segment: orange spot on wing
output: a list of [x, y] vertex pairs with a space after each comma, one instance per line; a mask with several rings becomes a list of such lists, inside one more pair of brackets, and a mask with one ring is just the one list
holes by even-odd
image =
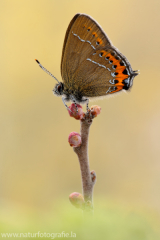
[[115, 86], [118, 88], [114, 91], [110, 92], [110, 94], [115, 93], [122, 90], [123, 88], [123, 86]]
[[101, 44], [103, 43], [102, 39], [98, 38], [97, 37], [97, 43], [98, 41], [100, 45]]
[[[127, 76], [129, 75], [123, 74], [123, 72], [126, 68], [126, 66], [121, 66], [120, 64], [120, 60], [118, 60], [113, 56], [109, 53], [108, 53], [106, 57], [109, 57], [109, 60], [114, 62], [111, 64], [116, 65], [117, 65], [116, 69], [115, 70], [116, 73], [117, 71], [118, 75], [116, 75], [115, 80], [118, 80], [119, 82], [115, 84], [117, 87], [119, 86], [123, 88], [124, 85], [123, 80], [129, 77]], [[118, 91], [120, 90], [116, 90], [113, 92]]]
[[116, 71], [117, 73], [118, 71], [118, 76], [117, 74], [115, 80], [118, 80], [118, 83], [114, 85], [119, 86], [124, 86], [123, 80], [127, 79], [128, 77], [129, 76], [122, 73], [123, 71], [126, 67], [123, 68], [118, 70], [117, 68]]
[[103, 50], [101, 50], [102, 56], [105, 56], [107, 52]]
[[117, 65], [118, 62], [120, 66], [120, 60], [118, 60], [113, 56], [109, 53], [108, 52], [107, 57], [109, 57], [109, 60], [112, 60], [114, 65], [115, 63]]
[[92, 35], [94, 35], [96, 38], [98, 36], [96, 32], [93, 32]]
[[114, 85], [117, 87], [120, 86], [118, 87], [122, 86], [123, 89], [124, 83], [122, 81], [124, 80], [117, 78], [114, 79], [120, 81]]

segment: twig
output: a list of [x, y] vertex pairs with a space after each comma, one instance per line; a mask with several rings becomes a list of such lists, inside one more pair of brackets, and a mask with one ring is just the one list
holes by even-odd
[[90, 113], [85, 114], [85, 116], [80, 122], [81, 130], [80, 128], [82, 143], [79, 147], [75, 147], [73, 148], [75, 153], [77, 154], [80, 166], [82, 181], [83, 192], [84, 200], [84, 210], [91, 211], [92, 211], [93, 207], [93, 187], [95, 183], [96, 176], [94, 171], [90, 172], [89, 162], [88, 151], [88, 143], [89, 133], [90, 127], [92, 123], [93, 116], [90, 111]]
[[81, 125], [80, 134], [75, 132], [70, 133], [68, 140], [70, 145], [71, 146], [72, 146], [75, 153], [77, 154], [80, 166], [81, 174], [82, 181], [83, 195], [77, 192], [74, 192], [70, 194], [69, 199], [70, 201], [75, 207], [83, 209], [86, 212], [93, 212], [93, 188], [96, 181], [96, 174], [94, 170], [90, 171], [89, 163], [88, 150], [88, 143], [89, 133], [90, 127], [94, 118], [98, 115], [99, 115], [101, 111], [100, 107], [96, 105], [92, 106], [90, 110], [88, 110], [86, 114], [83, 111], [81, 105], [77, 104], [78, 105], [72, 104], [72, 105], [68, 107], [70, 108], [69, 115], [80, 121], [80, 127]]

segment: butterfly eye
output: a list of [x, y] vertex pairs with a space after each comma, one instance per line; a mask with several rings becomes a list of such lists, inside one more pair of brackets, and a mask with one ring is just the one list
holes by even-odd
[[103, 52], [102, 51], [99, 55], [101, 58], [103, 56]]
[[109, 63], [112, 64], [113, 62], [114, 61], [110, 60]]
[[105, 57], [106, 60], [109, 60], [109, 57]]
[[61, 82], [60, 84], [58, 84], [57, 88], [57, 92], [60, 93], [62, 93], [64, 88], [64, 86]]
[[61, 85], [58, 85], [57, 89], [59, 93], [61, 90]]

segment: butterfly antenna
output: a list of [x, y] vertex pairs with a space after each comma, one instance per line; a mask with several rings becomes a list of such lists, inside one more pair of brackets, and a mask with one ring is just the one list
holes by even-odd
[[56, 78], [56, 77], [51, 74], [47, 69], [43, 67], [37, 59], [35, 59], [35, 60], [42, 69], [43, 70], [52, 77], [59, 83], [59, 82]]

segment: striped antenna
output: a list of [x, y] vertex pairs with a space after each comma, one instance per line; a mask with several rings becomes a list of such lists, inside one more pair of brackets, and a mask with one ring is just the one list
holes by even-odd
[[47, 69], [43, 67], [37, 59], [35, 59], [35, 60], [42, 69], [43, 70], [52, 77], [59, 83], [59, 82], [56, 78], [56, 77], [51, 74]]

